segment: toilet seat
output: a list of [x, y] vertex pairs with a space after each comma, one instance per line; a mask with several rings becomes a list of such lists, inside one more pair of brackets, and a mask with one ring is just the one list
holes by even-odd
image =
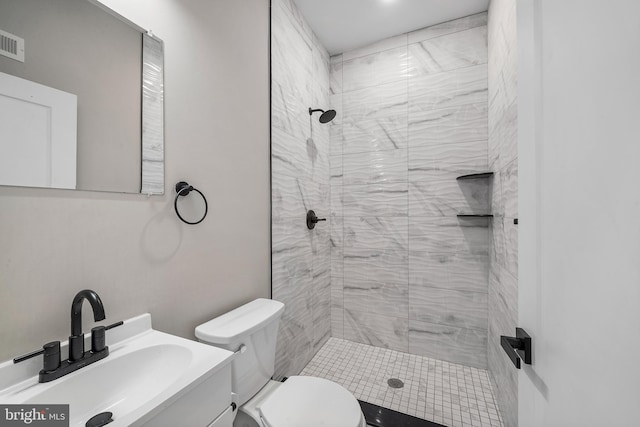
[[293, 376], [276, 389], [258, 408], [262, 421], [266, 427], [359, 427], [363, 425], [364, 421], [360, 406], [354, 396], [342, 386], [326, 379], [302, 376]]

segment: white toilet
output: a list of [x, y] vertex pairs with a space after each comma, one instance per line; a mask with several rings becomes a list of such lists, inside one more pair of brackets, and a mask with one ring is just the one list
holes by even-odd
[[360, 407], [354, 396], [347, 390], [334, 382], [319, 378], [303, 376], [291, 376], [285, 383], [271, 380], [275, 367], [275, 357], [278, 327], [280, 318], [284, 309], [284, 304], [275, 300], [257, 299], [197, 327], [195, 331], [196, 337], [202, 342], [235, 352], [235, 357], [232, 362], [232, 389], [237, 403], [240, 407], [234, 423], [234, 427], [367, 427]]

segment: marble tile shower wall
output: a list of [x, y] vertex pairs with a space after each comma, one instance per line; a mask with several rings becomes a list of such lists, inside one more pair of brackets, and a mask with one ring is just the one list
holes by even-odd
[[491, 170], [495, 171], [492, 209], [495, 216], [492, 224], [490, 260], [489, 292], [488, 367], [506, 427], [517, 426], [517, 372], [500, 346], [500, 335], [514, 336], [517, 321], [518, 275], [518, 243], [517, 226], [513, 220], [518, 217], [517, 189], [518, 167], [517, 142], [517, 111], [516, 0], [492, 0], [489, 10], [488, 23], [489, 59], [488, 67], [489, 89], [489, 160]]
[[312, 209], [321, 217], [329, 217], [329, 126], [319, 124], [316, 116], [310, 121], [308, 107], [327, 109], [329, 102], [329, 55], [318, 41], [292, 0], [272, 0], [272, 254], [272, 297], [286, 304], [279, 331], [276, 360], [276, 377], [298, 374], [330, 337], [330, 268], [329, 223], [320, 223], [312, 232], [306, 228], [306, 211]]
[[458, 219], [457, 213], [487, 213], [490, 209], [490, 189], [487, 181], [457, 182], [456, 177], [463, 174], [484, 171], [488, 168], [487, 13], [482, 13], [384, 40], [371, 46], [331, 57], [331, 104], [339, 113], [331, 128], [330, 148], [331, 254], [331, 336], [482, 368], [487, 367], [487, 345], [489, 250], [489, 222], [485, 219]]

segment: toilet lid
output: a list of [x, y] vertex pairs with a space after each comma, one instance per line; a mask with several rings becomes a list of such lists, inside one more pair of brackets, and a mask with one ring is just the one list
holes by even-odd
[[352, 394], [343, 387], [331, 381], [315, 377], [295, 376], [290, 378], [274, 391], [259, 408], [260, 415], [267, 427], [360, 427], [362, 419], [362, 413], [358, 402]]

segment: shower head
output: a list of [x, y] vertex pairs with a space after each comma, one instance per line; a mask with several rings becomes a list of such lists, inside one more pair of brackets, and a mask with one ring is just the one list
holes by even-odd
[[322, 113], [319, 119], [320, 123], [325, 124], [330, 122], [334, 119], [336, 115], [336, 111], [332, 109], [325, 111], [321, 109], [313, 109], [309, 108], [309, 114], [311, 115], [315, 112], [322, 112]]
[[331, 109], [332, 110], [328, 110], [322, 114], [321, 115], [319, 119], [320, 123], [324, 123], [323, 124], [331, 122], [335, 117], [337, 113], [336, 112], [335, 110]]

